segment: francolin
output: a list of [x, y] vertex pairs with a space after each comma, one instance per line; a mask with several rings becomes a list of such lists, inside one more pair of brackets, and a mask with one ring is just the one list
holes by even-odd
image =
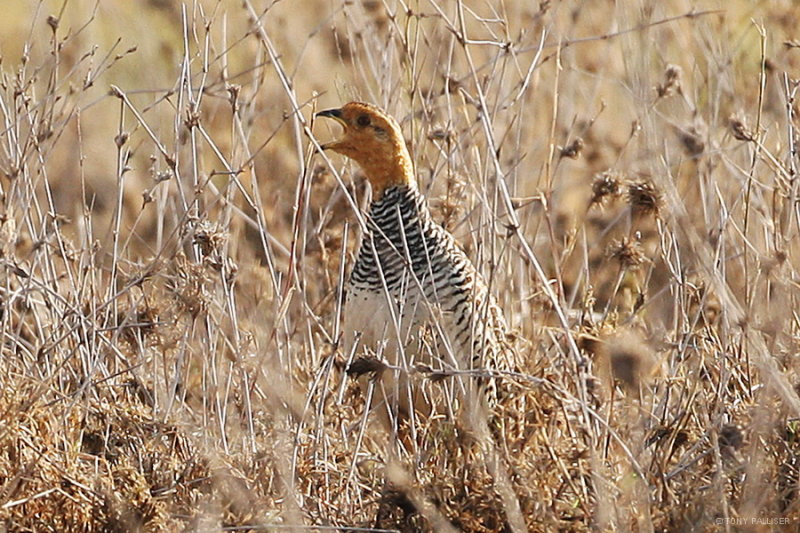
[[376, 106], [352, 101], [339, 109], [324, 110], [316, 116], [334, 119], [344, 128], [344, 137], [321, 147], [351, 158], [361, 167], [372, 188], [372, 201], [366, 221], [366, 227], [346, 289], [343, 329], [345, 354], [350, 355], [354, 342], [361, 343], [356, 354], [364, 354], [362, 347], [370, 349], [388, 364], [375, 388], [383, 393], [372, 399], [385, 400], [391, 409], [398, 408], [400, 413], [430, 414], [444, 411], [428, 390], [413, 379], [413, 375], [444, 376], [441, 387], [459, 409], [491, 410], [504, 389], [497, 386], [500, 373], [516, 370], [515, 352], [507, 341], [507, 325], [502, 313], [480, 273], [447, 231], [433, 220], [425, 199], [418, 190], [412, 161], [398, 123]]

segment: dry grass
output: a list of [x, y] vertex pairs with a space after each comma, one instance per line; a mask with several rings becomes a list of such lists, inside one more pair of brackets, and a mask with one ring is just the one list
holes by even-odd
[[[106, 2], [27, 1], [5, 4], [0, 23], [0, 338], [0, 531], [329, 530], [358, 527], [408, 531], [691, 531], [796, 529], [800, 519], [799, 326], [797, 71], [800, 67], [795, 2], [630, 2], [288, 1]], [[356, 167], [315, 153], [316, 140], [336, 133], [326, 125], [312, 126], [313, 112], [357, 98], [381, 105], [401, 120], [434, 214], [458, 239], [487, 276], [516, 333], [526, 363], [491, 447], [449, 417], [418, 422], [395, 441], [365, 417], [362, 393], [343, 371], [339, 319], [341, 289], [359, 233], [355, 209], [368, 197]]]

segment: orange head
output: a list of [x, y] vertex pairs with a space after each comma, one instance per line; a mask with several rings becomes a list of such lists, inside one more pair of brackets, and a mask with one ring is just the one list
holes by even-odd
[[379, 199], [387, 188], [398, 185], [415, 186], [413, 167], [399, 124], [391, 117], [378, 108], [369, 104], [357, 102], [350, 102], [341, 108], [322, 111], [316, 116], [332, 118], [344, 127], [344, 136], [339, 140], [322, 145], [322, 149], [335, 151], [356, 161], [362, 168], [373, 189], [374, 198]]

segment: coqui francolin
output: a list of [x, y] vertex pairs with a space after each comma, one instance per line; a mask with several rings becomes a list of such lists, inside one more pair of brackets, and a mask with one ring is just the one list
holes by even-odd
[[[361, 167], [372, 188], [372, 201], [366, 221], [366, 227], [346, 289], [343, 329], [345, 354], [351, 354], [354, 342], [378, 355], [387, 366], [377, 387], [382, 395], [373, 399], [385, 400], [392, 413], [426, 415], [443, 411], [430, 392], [410, 378], [416, 374], [453, 377], [444, 380], [446, 392], [462, 412], [467, 405], [479, 412], [490, 411], [502, 395], [501, 374], [517, 369], [516, 353], [507, 339], [507, 325], [502, 313], [481, 275], [450, 233], [433, 220], [425, 199], [418, 189], [413, 164], [399, 124], [382, 110], [370, 104], [351, 102], [341, 108], [322, 111], [316, 115], [336, 120], [344, 129], [344, 136], [321, 147], [352, 159]], [[372, 401], [376, 408], [382, 403]]]

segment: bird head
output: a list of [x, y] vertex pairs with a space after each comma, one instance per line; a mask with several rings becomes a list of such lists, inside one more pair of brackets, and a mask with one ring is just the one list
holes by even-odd
[[332, 109], [319, 112], [316, 116], [334, 119], [344, 128], [344, 134], [339, 140], [321, 145], [323, 149], [333, 151], [352, 159], [360, 165], [373, 189], [373, 192], [379, 199], [385, 189], [398, 185], [414, 186], [413, 166], [399, 125], [395, 120], [380, 109], [372, 105], [358, 102], [351, 102], [338, 109]]

